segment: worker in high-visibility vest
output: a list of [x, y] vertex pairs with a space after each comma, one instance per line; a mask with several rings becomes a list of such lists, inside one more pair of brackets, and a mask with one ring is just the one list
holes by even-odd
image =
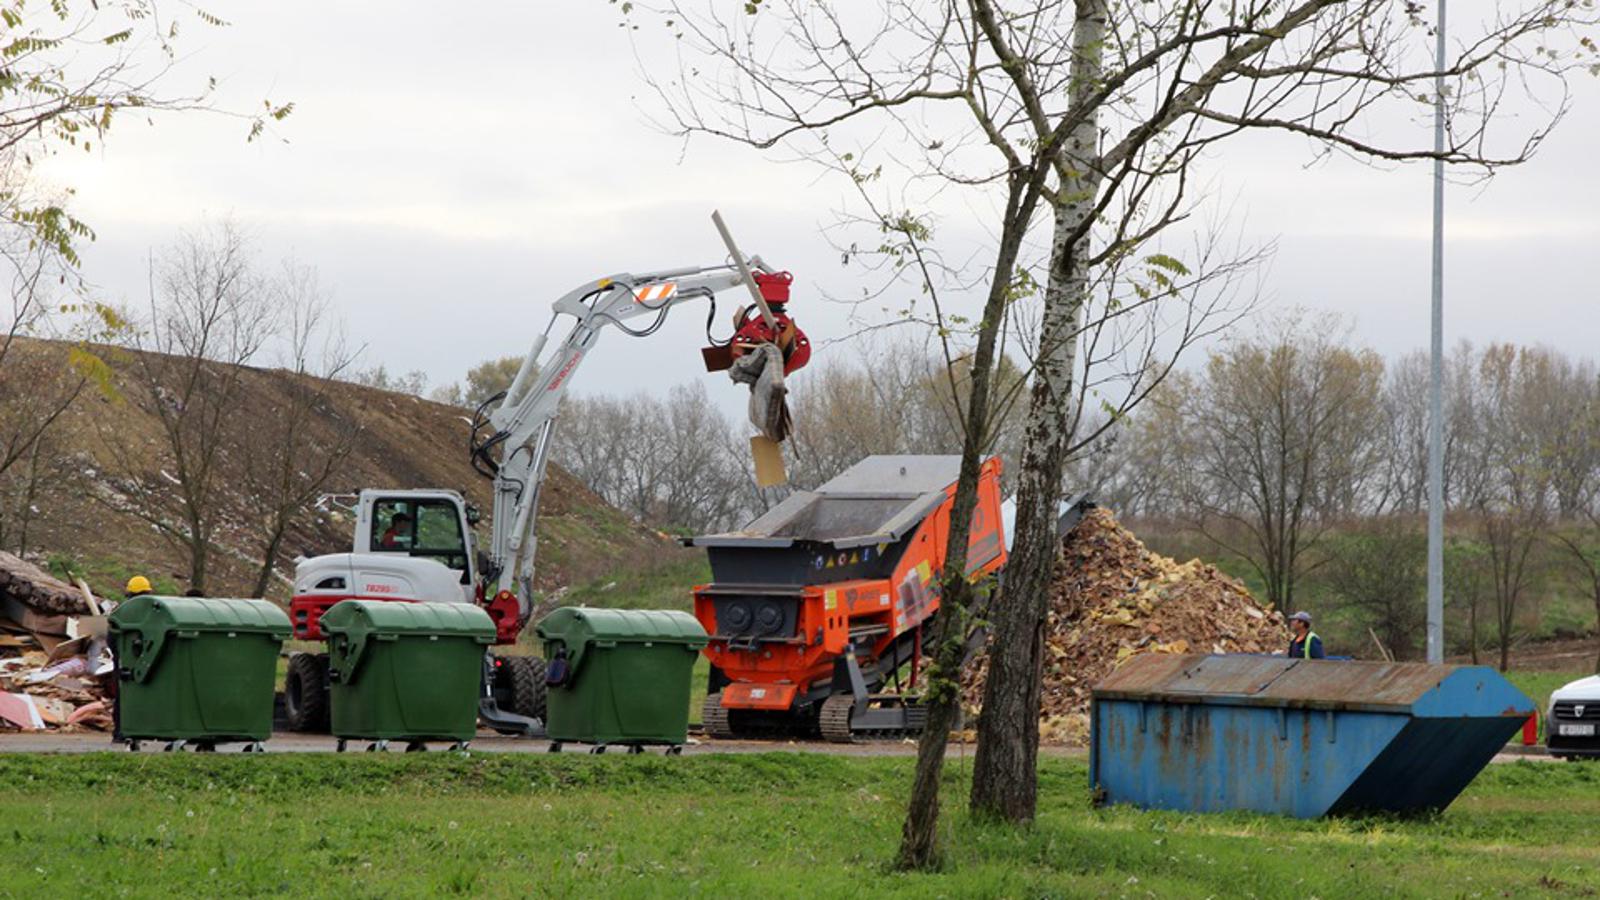
[[1312, 617], [1307, 611], [1298, 611], [1291, 616], [1289, 624], [1293, 635], [1287, 654], [1291, 658], [1316, 659], [1324, 658], [1325, 654], [1320, 637], [1311, 630]]

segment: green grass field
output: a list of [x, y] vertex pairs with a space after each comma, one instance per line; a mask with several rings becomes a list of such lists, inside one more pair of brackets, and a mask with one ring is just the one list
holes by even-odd
[[834, 896], [867, 894], [920, 896], [1429, 897], [1580, 895], [1600, 890], [1600, 858], [1593, 843], [1600, 820], [1600, 765], [1525, 763], [1491, 766], [1450, 810], [1434, 818], [1304, 821], [1240, 814], [1204, 816], [1089, 807], [1084, 763], [1050, 758], [1043, 763], [1041, 820], [1024, 831], [974, 823], [961, 810], [969, 765], [952, 759], [947, 783], [946, 864], [940, 873], [910, 875], [890, 872], [911, 760], [772, 753], [689, 757], [294, 755], [260, 757], [169, 755], [0, 756], [0, 896], [322, 895], [387, 897], [468, 894], [491, 896]]

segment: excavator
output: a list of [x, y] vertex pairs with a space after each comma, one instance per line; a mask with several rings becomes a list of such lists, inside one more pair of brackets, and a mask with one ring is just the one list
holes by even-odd
[[[708, 300], [707, 347], [702, 350], [708, 370], [727, 370], [734, 381], [751, 385], [750, 416], [761, 434], [751, 440], [773, 454], [789, 428], [783, 377], [807, 364], [810, 343], [786, 312], [792, 276], [740, 253], [719, 213], [712, 217], [730, 254], [723, 264], [611, 275], [585, 283], [555, 300], [550, 321], [534, 341], [510, 387], [480, 404], [472, 419], [468, 447], [473, 468], [493, 483], [493, 505], [488, 548], [476, 549], [472, 530], [481, 514], [457, 492], [437, 489], [361, 490], [353, 505], [355, 521], [352, 551], [298, 560], [290, 614], [296, 640], [322, 641], [321, 615], [344, 599], [474, 603], [484, 608], [496, 623], [496, 645], [514, 644], [531, 617], [539, 499], [562, 398], [601, 334], [611, 328], [638, 339], [655, 334], [675, 307]], [[544, 665], [537, 657], [486, 653], [479, 710], [481, 722], [502, 733], [532, 735], [541, 733], [545, 688]], [[289, 657], [285, 688], [285, 715], [294, 730], [325, 731], [328, 724], [328, 654], [298, 651]], [[747, 292], [751, 301], [735, 314], [733, 335], [720, 341], [710, 334], [718, 297], [729, 292]], [[565, 319], [571, 326], [549, 358], [542, 360], [551, 332]]]

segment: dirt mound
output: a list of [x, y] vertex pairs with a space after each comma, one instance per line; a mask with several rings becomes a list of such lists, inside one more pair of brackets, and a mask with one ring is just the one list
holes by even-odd
[[[1046, 627], [1046, 653], [1041, 712], [1041, 740], [1085, 744], [1088, 733], [1088, 711], [1092, 687], [1126, 659], [1140, 653], [1234, 653], [1279, 652], [1287, 645], [1288, 631], [1282, 614], [1258, 603], [1237, 580], [1196, 559], [1181, 563], [1150, 551], [1136, 536], [1122, 527], [1108, 509], [1088, 510], [1080, 524], [1064, 538], [1053, 581], [1051, 606]], [[967, 701], [974, 709], [980, 703], [985, 669], [981, 663], [970, 673], [965, 690]]]
[[[50, 432], [37, 486], [28, 483], [27, 463], [14, 466], [0, 482], [0, 548], [14, 552], [22, 545], [28, 557], [58, 574], [70, 566], [101, 596], [120, 597], [128, 575], [143, 574], [154, 580], [158, 591], [181, 593], [188, 586], [186, 564], [177, 544], [133, 510], [138, 502], [124, 489], [131, 474], [156, 490], [176, 492], [177, 480], [166, 470], [164, 434], [160, 421], [148, 412], [136, 370], [141, 354], [124, 349], [94, 348], [109, 366], [109, 391], [86, 389]], [[363, 488], [446, 488], [456, 490], [487, 513], [493, 506], [491, 484], [471, 469], [467, 449], [468, 411], [415, 397], [342, 382], [327, 384], [327, 399], [302, 426], [319, 440], [333, 441], [337, 430], [353, 422], [360, 432], [338, 475], [323, 487], [327, 494], [353, 494]], [[627, 571], [647, 569], [678, 548], [606, 503], [554, 460], [541, 493], [536, 586], [549, 592]], [[222, 515], [215, 534], [208, 591], [216, 596], [243, 596], [251, 590], [263, 548], [260, 521], [241, 473], [252, 437], [248, 428], [220, 448], [216, 483]], [[293, 558], [349, 550], [354, 517], [337, 503], [328, 503], [300, 521], [283, 540], [278, 577], [268, 591], [274, 600], [287, 598]], [[280, 373], [254, 368], [244, 370], [237, 402], [247, 421], [273, 421], [289, 401]], [[71, 344], [19, 338], [11, 353], [41, 358], [47, 370], [69, 371]], [[488, 516], [476, 535], [479, 548], [488, 543]], [[38, 493], [31, 503], [16, 499]]]

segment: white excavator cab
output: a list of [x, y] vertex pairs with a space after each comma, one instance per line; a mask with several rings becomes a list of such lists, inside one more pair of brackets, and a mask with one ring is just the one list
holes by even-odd
[[296, 640], [321, 640], [320, 615], [337, 603], [346, 599], [473, 603], [476, 599], [477, 582], [471, 524], [476, 515], [455, 491], [429, 489], [423, 490], [363, 490], [359, 496], [352, 551], [297, 560], [294, 594], [289, 610]]
[[451, 490], [423, 490], [363, 490], [359, 496], [353, 546], [353, 552], [388, 555], [404, 558], [434, 560], [456, 573], [464, 602], [474, 600], [476, 577], [471, 525], [475, 516], [460, 494]]

